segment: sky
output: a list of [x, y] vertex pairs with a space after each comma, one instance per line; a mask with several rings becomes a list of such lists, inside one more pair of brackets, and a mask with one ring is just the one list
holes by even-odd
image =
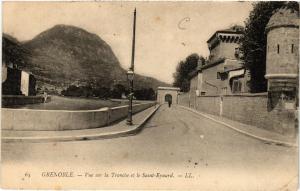
[[20, 41], [30, 40], [40, 33], [58, 24], [63, 24], [76, 26], [84, 29], [99, 36], [110, 45], [113, 51], [119, 60], [121, 65], [124, 69], [128, 69], [131, 61], [132, 31], [134, 7], [137, 9], [136, 40], [135, 65], [135, 72], [141, 74], [153, 77], [168, 83], [173, 83], [173, 74], [179, 61], [185, 59], [189, 54], [196, 53], [205, 57], [209, 56], [209, 52], [206, 42], [209, 38], [216, 30], [225, 29], [235, 24], [244, 25], [244, 21], [248, 18], [249, 14], [252, 9], [252, 2], [217, 2], [212, 2], [3, 2], [3, 32], [12, 35]]

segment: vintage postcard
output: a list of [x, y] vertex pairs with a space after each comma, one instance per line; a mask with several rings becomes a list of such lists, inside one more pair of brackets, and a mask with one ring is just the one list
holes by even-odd
[[273, 1], [196, 1], [192, 2], [168, 1], [70, 1], [36, 2], [8, 1], [2, 3], [2, 19], [1, 152], [1, 189], [57, 189], [138, 190], [207, 190], [244, 191], [298, 190], [298, 166], [299, 48], [299, 2]]

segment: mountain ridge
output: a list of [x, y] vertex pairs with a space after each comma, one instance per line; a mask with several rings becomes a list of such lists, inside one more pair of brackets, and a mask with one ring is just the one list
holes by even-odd
[[[35, 75], [42, 86], [52, 85], [61, 90], [65, 89], [69, 86], [74, 84], [79, 86], [89, 84], [96, 84], [107, 87], [110, 87], [115, 84], [121, 84], [127, 87], [126, 71], [122, 66], [109, 45], [96, 34], [91, 33], [79, 27], [68, 25], [62, 25], [60, 24], [42, 32], [30, 40], [21, 43], [22, 48], [29, 50], [31, 54], [28, 59], [28, 63], [26, 64], [25, 68]], [[171, 85], [151, 77], [135, 74], [135, 89], [147, 88], [151, 88], [155, 90], [158, 86], [169, 86]]]

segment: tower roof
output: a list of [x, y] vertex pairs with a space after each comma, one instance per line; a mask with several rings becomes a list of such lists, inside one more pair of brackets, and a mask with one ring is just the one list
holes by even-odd
[[221, 33], [231, 35], [229, 34], [235, 35], [233, 34], [241, 35], [244, 33], [240, 30], [238, 30], [234, 28], [228, 28], [230, 29], [225, 29], [216, 31], [207, 41], [208, 44], [217, 34]]
[[282, 27], [294, 27], [299, 28], [299, 12], [295, 10], [285, 7], [278, 9], [271, 17], [266, 27], [266, 32], [267, 32], [275, 28]]
[[237, 25], [235, 25], [231, 27], [230, 28], [216, 31], [207, 41], [208, 47], [210, 50], [217, 46], [218, 45], [220, 41], [225, 42], [229, 41], [232, 42], [232, 41], [237, 43], [238, 41], [239, 43], [240, 38], [243, 34], [244, 27]]

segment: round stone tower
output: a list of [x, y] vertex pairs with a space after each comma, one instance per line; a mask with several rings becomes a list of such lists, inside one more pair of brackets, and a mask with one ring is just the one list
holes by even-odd
[[265, 77], [268, 81], [268, 92], [272, 92], [275, 96], [277, 93], [277, 98], [283, 100], [292, 100], [296, 101], [297, 97], [298, 85], [298, 74], [299, 66], [298, 68], [299, 56], [299, 12], [286, 7], [284, 7], [277, 10], [270, 19], [266, 27], [267, 39], [267, 46], [266, 69], [266, 73]]

